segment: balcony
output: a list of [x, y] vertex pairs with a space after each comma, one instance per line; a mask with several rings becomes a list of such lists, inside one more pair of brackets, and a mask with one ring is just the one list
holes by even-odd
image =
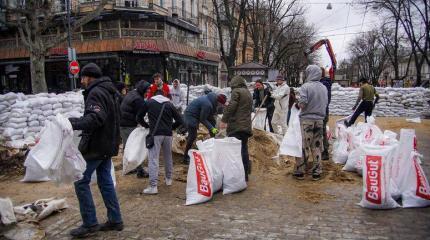
[[173, 7], [169, 8], [169, 12], [171, 12], [172, 16], [172, 17], [176, 17], [180, 19], [184, 20], [195, 25], [198, 25], [198, 20], [196, 15], [181, 8], [177, 7]]

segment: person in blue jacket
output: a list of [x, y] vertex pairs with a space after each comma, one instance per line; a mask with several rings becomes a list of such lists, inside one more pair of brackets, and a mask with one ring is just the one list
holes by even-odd
[[194, 100], [189, 104], [185, 110], [184, 114], [184, 118], [185, 124], [187, 128], [188, 133], [187, 142], [186, 148], [184, 152], [184, 163], [189, 165], [189, 159], [188, 152], [191, 148], [197, 136], [197, 131], [199, 127], [199, 123], [202, 123], [208, 130], [211, 136], [215, 136], [218, 132], [216, 125], [215, 114], [216, 116], [218, 103], [224, 105], [226, 102], [226, 96], [223, 94], [217, 94], [210, 91], [208, 94], [200, 97]]

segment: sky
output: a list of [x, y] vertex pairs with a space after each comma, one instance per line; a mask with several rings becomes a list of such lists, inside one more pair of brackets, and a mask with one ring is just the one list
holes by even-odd
[[[354, 0], [300, 0], [301, 3], [306, 9], [305, 17], [308, 22], [314, 25], [318, 33], [318, 39], [328, 38], [332, 45], [338, 64], [349, 56], [348, 49], [348, 45], [357, 34], [371, 29], [377, 22], [377, 17], [370, 11], [364, 11], [364, 8], [356, 4], [351, 4]], [[321, 47], [319, 51], [322, 66], [331, 66], [331, 61], [324, 47]], [[332, 9], [327, 11], [326, 7], [330, 1]]]

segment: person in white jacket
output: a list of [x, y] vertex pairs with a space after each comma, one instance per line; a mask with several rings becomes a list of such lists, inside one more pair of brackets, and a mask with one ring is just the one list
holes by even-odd
[[172, 86], [170, 90], [170, 94], [172, 98], [172, 104], [174, 105], [175, 109], [177, 109], [179, 113], [182, 113], [183, 98], [184, 94], [180, 87], [180, 83], [178, 79], [174, 79], [173, 82]]
[[287, 128], [287, 116], [288, 112], [289, 100], [290, 88], [286, 83], [284, 77], [279, 74], [276, 79], [277, 84], [275, 89], [272, 94], [272, 96], [275, 100], [275, 109], [272, 121], [272, 123], [275, 133], [285, 135]]

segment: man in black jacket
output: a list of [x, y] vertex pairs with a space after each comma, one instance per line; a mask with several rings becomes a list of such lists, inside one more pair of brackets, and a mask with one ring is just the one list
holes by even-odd
[[[163, 154], [165, 170], [165, 182], [168, 187], [172, 184], [173, 163], [172, 156], [172, 130], [183, 124], [183, 121], [181, 116], [170, 101], [170, 99], [162, 95], [163, 93], [160, 91], [143, 105], [137, 115], [137, 121], [143, 126], [150, 129], [149, 135], [150, 134], [154, 135], [154, 145], [148, 149], [148, 155], [149, 179], [150, 185], [142, 192], [145, 194], [157, 194], [158, 190], [157, 186], [158, 182], [159, 160], [160, 149], [163, 149]], [[144, 120], [145, 114], [148, 114], [149, 124]], [[160, 116], [158, 126], [156, 126], [157, 120]]]
[[[121, 120], [120, 125], [121, 127], [120, 130], [124, 149], [128, 138], [131, 133], [137, 126], [136, 116], [139, 110], [143, 105], [145, 101], [146, 93], [150, 86], [148, 82], [141, 80], [136, 84], [136, 88], [128, 93], [124, 98], [121, 104]], [[148, 173], [144, 170], [143, 166], [139, 166], [136, 170], [137, 170], [137, 177], [141, 178], [148, 177]]]
[[[268, 121], [269, 128], [270, 132], [274, 132], [272, 125], [272, 120], [275, 108], [274, 104], [274, 100], [271, 95], [269, 88], [266, 88], [261, 80], [257, 80], [255, 84], [255, 88], [253, 94], [253, 98], [255, 102], [254, 108], [257, 109], [261, 106], [262, 108], [266, 108], [266, 118]], [[266, 127], [265, 125], [264, 130]], [[266, 98], [265, 100], [263, 99]]]
[[[75, 237], [86, 237], [99, 230], [104, 231], [115, 230], [120, 231], [124, 228], [118, 201], [111, 176], [111, 157], [118, 154], [120, 135], [120, 115], [119, 100], [120, 96], [118, 92], [110, 79], [102, 76], [100, 68], [95, 63], [89, 63], [82, 68], [81, 77], [81, 83], [85, 90], [83, 93], [85, 102], [85, 109], [83, 117], [69, 119], [74, 130], [82, 130], [82, 137], [78, 147], [87, 163], [86, 169], [81, 180], [74, 182], [75, 190], [79, 203], [83, 224], [78, 228], [71, 230], [70, 234]], [[97, 173], [97, 182], [107, 210], [108, 221], [105, 224], [99, 225], [97, 220], [95, 208], [90, 188], [91, 176], [95, 170]]]

